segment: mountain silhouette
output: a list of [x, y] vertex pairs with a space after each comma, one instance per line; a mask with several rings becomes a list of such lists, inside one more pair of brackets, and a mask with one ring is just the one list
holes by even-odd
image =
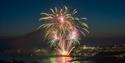
[[[0, 37], [0, 48], [20, 48], [25, 49], [40, 48], [49, 48], [48, 42], [45, 40], [43, 31], [39, 30], [35, 30], [37, 31], [34, 31], [30, 33], [20, 36], [14, 37]], [[82, 40], [80, 40], [82, 46], [83, 45], [85, 44], [95, 46], [101, 46], [99, 45], [104, 46], [108, 46], [113, 44], [117, 44], [115, 45], [120, 44], [125, 44], [125, 38], [124, 40], [125, 36], [120, 36], [122, 37], [90, 37], [82, 38]]]
[[47, 41], [46, 43], [44, 39], [43, 41], [43, 35], [41, 30], [37, 30], [35, 31], [34, 31], [25, 35], [14, 37], [0, 37], [0, 48], [25, 48], [26, 49], [31, 48], [29, 49], [34, 48], [41, 48], [50, 46], [48, 44], [47, 46]]

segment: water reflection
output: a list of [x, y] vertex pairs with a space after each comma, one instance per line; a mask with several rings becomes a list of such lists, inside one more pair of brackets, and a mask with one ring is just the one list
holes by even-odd
[[[72, 62], [73, 59], [72, 57], [51, 57], [47, 59], [42, 60], [42, 63], [74, 63], [74, 62]], [[48, 61], [48, 60], [50, 60]], [[75, 62], [76, 63], [76, 62]], [[78, 62], [77, 63], [78, 63]]]
[[[44, 62], [47, 63], [94, 63], [96, 62], [90, 61], [73, 61], [73, 58], [71, 57], [50, 57], [49, 60], [49, 62]], [[48, 61], [47, 59], [46, 61]]]
[[56, 57], [56, 63], [72, 63], [71, 60], [72, 62], [72, 57]]
[[88, 60], [83, 60], [85, 59], [78, 60], [74, 60], [74, 58], [70, 57], [49, 57], [48, 59], [44, 59], [40, 62], [43, 63], [125, 63], [125, 61], [120, 61], [116, 59], [112, 60], [113, 59], [105, 60], [107, 59], [102, 59], [90, 60], [92, 59]]

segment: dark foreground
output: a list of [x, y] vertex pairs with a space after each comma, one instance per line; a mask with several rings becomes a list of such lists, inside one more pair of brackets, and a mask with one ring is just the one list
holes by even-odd
[[58, 56], [60, 55], [56, 56], [52, 56], [40, 55], [42, 56], [30, 55], [30, 56], [22, 54], [13, 54], [15, 53], [11, 54], [8, 54], [0, 53], [0, 63], [125, 63], [125, 52], [101, 52], [93, 56], [85, 56], [81, 55], [77, 56]]
[[[103, 56], [105, 57], [67, 57], [69, 58], [65, 57], [58, 57], [60, 56], [56, 57], [47, 57], [43, 58], [45, 57], [41, 58], [31, 58], [33, 57], [29, 58], [23, 57], [24, 58], [18, 57], [11, 57], [7, 56], [9, 57], [5, 56], [7, 57], [0, 56], [0, 63], [125, 63], [125, 58], [122, 58], [108, 57]], [[60, 59], [62, 58], [68, 58], [66, 59], [67, 61], [68, 62], [63, 62], [64, 59]]]

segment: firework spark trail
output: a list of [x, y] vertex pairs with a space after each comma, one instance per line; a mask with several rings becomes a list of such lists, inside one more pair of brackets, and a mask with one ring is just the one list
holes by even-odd
[[44, 16], [40, 18], [40, 21], [42, 21], [42, 23], [40, 27], [38, 28], [44, 28], [46, 33], [45, 35], [45, 39], [46, 37], [49, 41], [49, 43], [51, 47], [55, 47], [57, 51], [57, 54], [60, 55], [69, 55], [72, 50], [75, 46], [77, 44], [81, 44], [79, 43], [80, 37], [81, 35], [86, 36], [86, 34], [90, 33], [88, 31], [88, 25], [84, 22], [80, 20], [84, 20], [87, 18], [79, 18], [75, 15], [77, 15], [77, 10], [75, 9], [72, 11], [70, 11], [65, 5], [63, 8], [59, 8], [61, 9], [54, 7], [56, 8], [50, 9], [50, 12], [46, 13], [42, 13], [40, 14]]

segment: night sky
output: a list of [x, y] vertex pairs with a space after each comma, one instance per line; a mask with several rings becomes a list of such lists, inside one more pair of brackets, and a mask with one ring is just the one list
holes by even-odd
[[125, 34], [125, 0], [0, 0], [0, 36], [18, 36], [26, 34], [35, 30], [40, 24], [39, 20], [40, 16], [40, 12], [44, 12], [49, 11], [50, 8], [57, 7], [63, 7], [63, 5], [65, 5], [72, 9], [77, 9], [79, 13], [78, 13], [80, 17], [84, 17], [88, 18], [88, 20], [87, 22], [90, 28], [90, 36], [124, 36]]

